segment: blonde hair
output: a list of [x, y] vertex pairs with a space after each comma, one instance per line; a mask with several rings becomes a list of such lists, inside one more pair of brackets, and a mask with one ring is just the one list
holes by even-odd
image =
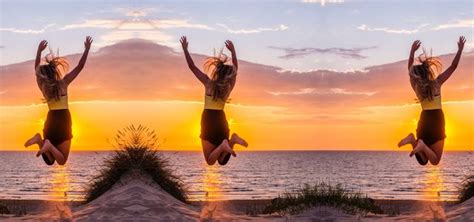
[[59, 100], [60, 96], [60, 87], [59, 83], [62, 78], [62, 75], [68, 71], [69, 65], [66, 59], [62, 57], [55, 57], [53, 53], [49, 53], [51, 54], [46, 55], [44, 59], [47, 64], [39, 66], [36, 71], [37, 78], [39, 78], [42, 91], [46, 101], [55, 100]]
[[204, 68], [206, 72], [210, 73], [210, 77], [211, 81], [210, 84], [212, 96], [214, 100], [221, 99], [227, 101], [227, 97], [229, 96], [231, 88], [231, 84], [232, 80], [236, 77], [236, 72], [233, 66], [225, 64], [228, 60], [228, 57], [222, 53], [222, 49], [217, 56], [207, 58], [204, 64]]
[[425, 52], [419, 56], [418, 60], [421, 64], [412, 66], [409, 73], [411, 78], [415, 84], [415, 89], [421, 100], [429, 99], [429, 101], [433, 100], [437, 84], [436, 79], [437, 73], [439, 73], [442, 68], [442, 65], [440, 59], [436, 57], [428, 56]]

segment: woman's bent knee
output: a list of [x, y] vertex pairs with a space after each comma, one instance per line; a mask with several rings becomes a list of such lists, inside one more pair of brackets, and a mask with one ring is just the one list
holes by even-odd
[[440, 163], [440, 159], [439, 158], [436, 160], [432, 160], [434, 161], [430, 160], [430, 162], [433, 166], [434, 165], [438, 165]]
[[206, 159], [206, 163], [210, 166], [214, 165], [216, 162], [217, 161], [210, 161], [207, 157]]

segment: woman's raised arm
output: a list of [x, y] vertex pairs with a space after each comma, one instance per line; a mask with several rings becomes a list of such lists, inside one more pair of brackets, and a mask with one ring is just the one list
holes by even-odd
[[232, 62], [234, 67], [237, 72], [238, 66], [238, 62], [236, 54], [235, 48], [232, 41], [228, 40], [226, 40], [225, 45], [230, 52], [231, 50]]
[[417, 40], [413, 42], [410, 52], [410, 55], [408, 61], [408, 69], [410, 70], [414, 62], [414, 57], [415, 53], [419, 48], [421, 44], [421, 41]]
[[43, 50], [47, 47], [48, 43], [46, 40], [42, 40], [39, 44], [38, 46], [35, 62], [34, 66], [35, 70], [37, 69], [40, 64], [41, 58], [41, 54]]
[[451, 65], [442, 73], [437, 77], [437, 80], [439, 84], [443, 84], [452, 74], [456, 69], [459, 63], [460, 59], [466, 40], [464, 36], [460, 36], [462, 37], [459, 37], [458, 46], [458, 50], [455, 57], [454, 58]]
[[188, 50], [188, 42], [186, 36], [182, 36], [180, 40], [185, 56], [189, 69], [190, 69], [199, 81], [205, 85], [208, 83], [209, 79], [209, 77], [199, 69], [196, 67], [194, 63]]
[[70, 72], [66, 75], [65, 75], [63, 79], [66, 84], [67, 85], [68, 85], [77, 77], [84, 67], [87, 60], [88, 55], [93, 39], [89, 36], [87, 36], [85, 41], [84, 44], [85, 48], [82, 56], [77, 66]]

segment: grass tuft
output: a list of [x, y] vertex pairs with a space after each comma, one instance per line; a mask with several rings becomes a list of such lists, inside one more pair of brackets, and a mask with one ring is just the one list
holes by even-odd
[[458, 198], [459, 202], [463, 202], [473, 197], [474, 197], [474, 175], [471, 175], [466, 178], [462, 184], [459, 190], [459, 194]]
[[157, 149], [158, 145], [157, 138], [155, 131], [140, 125], [136, 127], [132, 125], [118, 131], [114, 139], [113, 146], [117, 149], [112, 155], [106, 158], [103, 167], [99, 172], [99, 174], [92, 179], [86, 192], [86, 202], [90, 202], [106, 192], [115, 184], [119, 181], [122, 175], [132, 170], [138, 170], [150, 176], [161, 188], [180, 201], [185, 202], [187, 198], [183, 182], [177, 176], [173, 174], [168, 161]]
[[382, 214], [383, 210], [375, 204], [374, 200], [360, 193], [349, 192], [340, 185], [333, 186], [326, 183], [322, 182], [312, 186], [305, 184], [304, 187], [294, 192], [287, 192], [277, 198], [273, 199], [270, 205], [266, 207], [263, 211], [264, 214], [278, 213], [279, 215], [294, 214], [298, 213], [315, 206], [326, 206], [335, 207], [342, 210], [347, 213], [354, 214], [366, 215], [369, 213]]

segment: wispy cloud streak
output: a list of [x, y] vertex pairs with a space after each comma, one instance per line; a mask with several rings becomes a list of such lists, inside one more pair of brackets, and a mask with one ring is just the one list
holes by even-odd
[[474, 19], [467, 19], [465, 20], [458, 20], [454, 22], [445, 24], [439, 25], [433, 28], [433, 30], [438, 30], [454, 28], [474, 28]]
[[289, 27], [283, 24], [280, 24], [278, 27], [270, 28], [261, 27], [252, 29], [232, 29], [230, 28], [226, 25], [218, 23], [217, 25], [225, 29], [228, 33], [237, 34], [251, 34], [264, 32], [273, 31], [283, 31], [288, 29]]
[[362, 51], [378, 48], [375, 46], [366, 47], [352, 48], [340, 48], [336, 47], [328, 48], [315, 48], [311, 47], [303, 48], [295, 48], [283, 47], [269, 46], [269, 48], [284, 51], [285, 55], [279, 56], [279, 58], [286, 59], [291, 59], [302, 58], [312, 54], [332, 54], [340, 56], [344, 58], [353, 59], [364, 59], [368, 56], [361, 55]]
[[212, 30], [213, 28], [203, 24], [190, 23], [188, 20], [174, 19], [157, 20], [143, 19], [136, 19], [120, 19], [114, 20], [106, 19], [102, 19], [86, 20], [80, 23], [66, 25], [61, 28], [61, 30], [77, 29], [84, 28], [94, 28], [111, 29], [134, 30], [148, 30], [157, 29], [180, 28], [190, 28], [199, 29]]
[[319, 90], [315, 88], [304, 88], [296, 91], [287, 91], [283, 92], [279, 91], [273, 91], [267, 92], [270, 94], [276, 96], [282, 96], [280, 95], [287, 96], [308, 95], [312, 94], [323, 95], [335, 94], [344, 95], [348, 95], [367, 96], [371, 96], [377, 93], [375, 92], [363, 92], [351, 91], [341, 88], [332, 88], [323, 90]]
[[321, 4], [321, 6], [325, 6], [328, 3], [344, 3], [344, 0], [301, 0], [302, 3], [310, 3]]
[[430, 24], [423, 24], [414, 29], [396, 29], [384, 27], [372, 28], [364, 24], [363, 24], [356, 28], [362, 31], [382, 32], [386, 33], [397, 34], [413, 34], [419, 32], [421, 28], [425, 27], [426, 26]]
[[38, 30], [31, 29], [27, 29], [9, 28], [0, 28], [0, 31], [9, 32], [17, 33], [22, 34], [40, 34], [44, 33], [47, 29], [55, 25], [54, 22], [53, 24], [49, 24], [44, 27], [43, 28]]

